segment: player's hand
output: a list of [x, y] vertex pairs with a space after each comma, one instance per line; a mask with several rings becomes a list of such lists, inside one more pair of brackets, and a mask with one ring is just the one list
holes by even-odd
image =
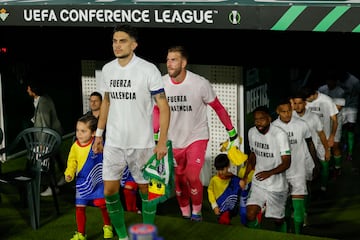
[[334, 146], [334, 142], [335, 142], [334, 140], [334, 136], [332, 135], [330, 135], [328, 139], [328, 147], [330, 147], [330, 148]]
[[215, 215], [220, 215], [220, 211], [219, 207], [215, 207], [214, 210]]
[[329, 149], [325, 149], [325, 161], [330, 161], [331, 157], [331, 148], [327, 148]]
[[161, 160], [167, 153], [167, 149], [166, 142], [158, 142], [158, 144], [156, 145], [154, 149], [154, 153], [158, 154], [157, 155], [157, 160]]
[[71, 182], [73, 180], [71, 176], [70, 175], [66, 175], [68, 176], [65, 176], [65, 181], [67, 182]]
[[102, 137], [95, 137], [94, 143], [93, 144], [92, 149], [95, 154], [102, 152], [103, 152], [103, 142]]
[[260, 181], [262, 181], [268, 178], [272, 175], [270, 171], [263, 171], [258, 173], [255, 175], [255, 178]]
[[245, 190], [247, 184], [245, 180], [243, 179], [241, 179], [239, 183], [240, 188], [243, 190]]

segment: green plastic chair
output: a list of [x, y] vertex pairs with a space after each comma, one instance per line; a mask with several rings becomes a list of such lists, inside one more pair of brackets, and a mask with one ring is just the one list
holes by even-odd
[[[55, 131], [49, 128], [44, 128], [32, 127], [24, 130], [18, 134], [14, 141], [10, 146], [0, 150], [0, 154], [6, 153], [7, 156], [15, 151], [18, 151], [25, 146], [27, 163], [25, 169], [16, 170], [0, 174], [0, 183], [13, 185], [21, 189], [26, 189], [26, 196], [28, 208], [29, 208], [30, 222], [33, 229], [38, 229], [40, 226], [40, 210], [41, 176], [47, 176], [49, 180], [55, 207], [57, 215], [59, 212], [59, 208], [56, 190], [56, 182], [54, 168], [54, 155], [58, 150], [61, 144], [61, 136]], [[6, 160], [11, 161], [12, 159]]]

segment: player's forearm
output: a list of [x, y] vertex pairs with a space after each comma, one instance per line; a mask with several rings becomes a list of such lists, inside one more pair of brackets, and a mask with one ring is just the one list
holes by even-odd
[[321, 142], [324, 147], [324, 149], [328, 149], [329, 147], [327, 141], [326, 136], [324, 132], [325, 131], [322, 131], [318, 132], [319, 137]]
[[291, 155], [285, 155], [281, 156], [282, 161], [281, 164], [280, 164], [275, 168], [271, 170], [272, 175], [278, 174], [283, 172], [287, 170], [290, 166], [291, 162]]
[[309, 151], [315, 165], [316, 163], [317, 165], [318, 160], [316, 151], [315, 146], [311, 138], [306, 140]]
[[158, 104], [159, 108], [160, 115], [159, 118], [160, 132], [159, 142], [166, 142], [167, 140], [168, 131], [170, 120], [170, 110], [166, 100], [166, 103]]
[[252, 151], [249, 155], [248, 160], [247, 158], [246, 168], [243, 178], [243, 180], [247, 183], [245, 184], [249, 183], [247, 181], [249, 173], [253, 170], [254, 170], [256, 161], [256, 159], [255, 155]]
[[334, 136], [335, 136], [337, 130], [338, 124], [337, 118], [336, 115], [331, 117], [332, 123], [331, 134], [329, 135]]
[[217, 96], [214, 101], [208, 104], [214, 109], [214, 110], [218, 116], [220, 120], [227, 130], [230, 130], [234, 128], [230, 117], [228, 113], [224, 107], [218, 99]]

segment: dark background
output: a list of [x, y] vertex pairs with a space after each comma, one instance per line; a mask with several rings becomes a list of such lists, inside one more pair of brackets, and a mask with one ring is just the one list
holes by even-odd
[[[343, 67], [359, 76], [358, 57], [360, 53], [360, 34], [356, 33], [286, 31], [192, 29], [171, 29], [139, 28], [139, 45], [136, 51], [137, 55], [155, 63], [164, 63], [168, 47], [174, 45], [184, 45], [190, 52], [189, 63], [194, 64], [241, 66], [247, 68], [255, 67], [267, 69], [271, 82], [277, 89], [287, 91], [289, 75], [293, 69], [305, 72], [309, 69], [314, 69], [326, 67]], [[76, 120], [82, 113], [81, 78], [81, 60], [89, 60], [108, 61], [113, 59], [112, 46], [112, 27], [0, 27], [0, 48], [7, 48], [7, 53], [0, 53], [0, 69], [2, 80], [6, 138], [11, 140], [20, 130], [28, 125], [33, 113], [32, 99], [27, 95], [25, 80], [27, 75], [34, 74], [41, 80], [46, 91], [53, 99], [56, 105], [58, 114], [66, 133], [73, 132]], [[315, 82], [322, 82], [318, 75], [314, 74], [309, 80]]]

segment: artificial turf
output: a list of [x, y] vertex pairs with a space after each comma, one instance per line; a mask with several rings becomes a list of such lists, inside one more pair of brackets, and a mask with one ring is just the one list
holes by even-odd
[[[330, 180], [327, 194], [321, 194], [317, 191], [313, 191], [311, 204], [309, 210], [309, 226], [305, 227], [303, 236], [290, 233], [280, 233], [273, 231], [272, 221], [265, 219], [261, 229], [256, 230], [247, 228], [242, 225], [238, 217], [233, 218], [232, 225], [226, 226], [218, 224], [208, 202], [205, 187], [203, 209], [203, 222], [193, 222], [181, 218], [177, 203], [174, 197], [159, 205], [155, 222], [159, 235], [165, 240], [212, 240], [264, 239], [342, 239], [346, 240], [359, 239], [358, 233], [360, 226], [360, 195], [359, 160], [355, 157], [353, 161], [344, 161], [342, 175], [335, 180]], [[28, 211], [24, 203], [15, 189], [0, 184], [1, 201], [0, 206], [0, 239], [7, 239], [11, 240], [24, 239], [58, 240], [70, 239], [76, 229], [74, 199], [74, 189], [72, 183], [61, 187], [59, 196], [60, 206], [60, 216], [56, 215], [51, 197], [41, 197], [41, 227], [35, 231], [30, 227]], [[102, 239], [102, 220], [99, 209], [92, 207], [87, 207], [87, 240]], [[141, 215], [127, 211], [125, 215], [127, 227], [141, 222]], [[71, 142], [65, 141], [62, 147], [62, 155], [66, 158]], [[3, 171], [13, 167], [3, 165]], [[355, 155], [359, 152], [359, 148], [355, 148]]]

